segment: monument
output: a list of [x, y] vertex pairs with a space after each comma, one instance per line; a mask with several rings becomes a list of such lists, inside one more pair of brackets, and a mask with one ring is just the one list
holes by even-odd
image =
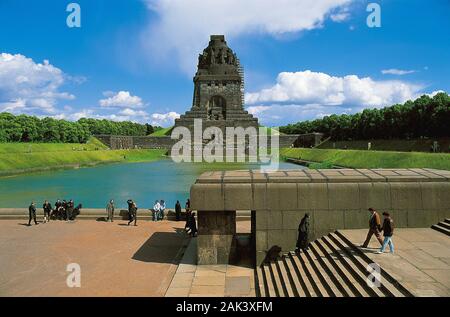
[[240, 127], [244, 128], [253, 127], [258, 128], [258, 120], [244, 110], [244, 78], [243, 69], [237, 56], [228, 46], [223, 35], [212, 35], [208, 47], [204, 49], [203, 53], [199, 55], [197, 72], [194, 78], [194, 85], [193, 104], [191, 110], [187, 112], [175, 121], [175, 127], [183, 126], [189, 128], [192, 132], [195, 119], [202, 119], [202, 125], [203, 129], [213, 126], [222, 129], [224, 135], [226, 127]]

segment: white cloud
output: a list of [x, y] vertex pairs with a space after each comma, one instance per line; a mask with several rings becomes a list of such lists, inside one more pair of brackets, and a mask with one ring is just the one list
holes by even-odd
[[180, 116], [181, 115], [175, 112], [169, 112], [163, 114], [155, 113], [151, 115], [152, 121], [151, 120], [151, 125], [156, 126], [168, 127], [174, 125], [174, 123], [175, 119], [179, 118]]
[[8, 111], [14, 113], [25, 113], [29, 112], [48, 113], [48, 114], [55, 113], [58, 100], [74, 100], [75, 96], [66, 92], [60, 92], [61, 86], [65, 83], [66, 75], [58, 68], [50, 64], [48, 60], [44, 60], [43, 63], [35, 63], [32, 59], [19, 54], [0, 53], [0, 111]]
[[349, 8], [344, 6], [340, 10], [335, 13], [330, 14], [330, 19], [334, 22], [338, 22], [336, 23], [342, 22], [347, 20], [350, 16]]
[[152, 59], [158, 56], [165, 57], [173, 63], [174, 57], [185, 72], [192, 73], [195, 66], [192, 62], [203, 48], [211, 34], [225, 34], [228, 39], [234, 39], [241, 35], [250, 34], [266, 34], [277, 36], [288, 33], [295, 33], [321, 27], [324, 21], [331, 14], [335, 14], [334, 19], [343, 20], [345, 12], [339, 13], [338, 9], [346, 6], [353, 0], [281, 0], [277, 1], [269, 0], [216, 0], [212, 1], [196, 0], [144, 0], [152, 14], [156, 13], [159, 17], [153, 21], [142, 35], [142, 44], [147, 52], [151, 53]]
[[133, 96], [127, 91], [120, 91], [116, 93], [109, 91], [103, 93], [105, 97], [109, 98], [99, 100], [99, 104], [103, 107], [108, 107], [131, 108], [138, 108], [144, 106], [141, 98], [137, 96]]
[[393, 68], [395, 69], [390, 69], [382, 70], [381, 73], [385, 75], [385, 74], [396, 75], [402, 76], [403, 75], [411, 74], [417, 72], [414, 70], [403, 70], [397, 69]]
[[338, 114], [347, 113], [349, 109], [344, 109], [340, 107], [332, 107], [315, 104], [300, 105], [296, 104], [283, 105], [277, 104], [270, 105], [260, 105], [247, 107], [247, 111], [258, 118], [260, 123], [265, 126], [280, 126], [301, 121], [321, 118], [333, 112]]
[[445, 93], [445, 91], [443, 90], [436, 90], [438, 91], [434, 91], [431, 93], [425, 95], [427, 95], [431, 98], [435, 97], [437, 94], [441, 93]]
[[355, 75], [350, 75], [342, 77], [331, 76], [327, 74], [318, 72], [313, 72], [308, 70], [300, 72], [285, 72], [278, 74], [277, 83], [271, 87], [257, 92], [246, 94], [246, 103], [250, 105], [272, 103], [318, 104], [324, 106], [345, 106], [375, 107], [388, 106], [397, 103], [401, 103], [418, 96], [419, 92], [423, 87], [419, 85], [409, 83], [396, 80], [376, 81], [368, 77], [360, 78]]

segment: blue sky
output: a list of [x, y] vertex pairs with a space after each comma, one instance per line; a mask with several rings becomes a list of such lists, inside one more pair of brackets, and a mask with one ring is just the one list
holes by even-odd
[[[183, 0], [78, 0], [81, 10], [81, 28], [68, 28], [66, 7], [72, 0], [0, 0], [0, 110], [75, 120], [81, 117], [107, 118], [115, 120], [130, 120], [169, 126], [177, 116], [191, 107], [194, 75], [198, 54], [208, 43], [210, 34], [225, 34], [229, 45], [238, 55], [246, 71], [246, 108], [269, 127], [315, 118], [334, 113], [354, 113], [365, 108], [382, 107], [441, 90], [450, 92], [450, 0], [385, 0], [381, 1], [341, 0], [219, 0], [215, 1]], [[366, 6], [372, 2], [381, 4], [381, 28], [368, 28]]]

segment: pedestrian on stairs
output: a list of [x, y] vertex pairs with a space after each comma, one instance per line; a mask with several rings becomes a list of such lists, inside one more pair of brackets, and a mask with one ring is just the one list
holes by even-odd
[[296, 251], [295, 251], [297, 254], [300, 253], [300, 250], [308, 250], [308, 246], [309, 244], [308, 240], [309, 232], [309, 223], [310, 217], [309, 213], [306, 213], [304, 217], [302, 219], [299, 225], [298, 229], [299, 235], [298, 233], [298, 238], [296, 246]]

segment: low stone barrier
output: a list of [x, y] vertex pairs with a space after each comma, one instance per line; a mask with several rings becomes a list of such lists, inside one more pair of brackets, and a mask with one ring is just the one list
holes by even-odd
[[279, 171], [268, 173], [256, 171], [243, 171], [209, 172], [202, 174], [191, 188], [191, 200], [193, 209], [198, 210], [199, 231], [198, 244], [198, 264], [210, 264], [223, 263], [233, 254], [233, 238], [236, 226], [229, 223], [237, 210], [252, 210], [252, 230], [256, 263], [260, 264], [266, 256], [266, 251], [276, 244], [286, 251], [295, 249], [299, 222], [307, 212], [311, 215], [311, 240], [339, 229], [350, 229], [367, 228], [369, 217], [368, 208], [372, 207], [380, 212], [389, 211], [393, 217], [396, 227], [429, 227], [440, 220], [450, 217], [450, 172], [430, 169], [342, 169], [338, 170], [311, 170]]
[[[0, 220], [28, 220], [29, 215], [28, 212], [28, 208], [0, 208]], [[76, 219], [83, 220], [95, 220], [108, 217], [105, 209], [82, 209], [80, 214]], [[152, 219], [152, 215], [149, 209], [138, 209], [138, 219], [147, 220]], [[115, 219], [120, 220], [128, 220], [128, 211], [123, 209], [115, 211]], [[165, 218], [168, 220], [176, 220], [174, 209], [166, 209], [165, 214]], [[237, 216], [239, 220], [244, 220], [250, 218], [250, 211], [243, 211], [239, 212]], [[38, 220], [42, 220], [44, 215], [43, 210], [38, 207], [36, 212]], [[182, 219], [185, 220], [185, 209], [182, 209]]]

